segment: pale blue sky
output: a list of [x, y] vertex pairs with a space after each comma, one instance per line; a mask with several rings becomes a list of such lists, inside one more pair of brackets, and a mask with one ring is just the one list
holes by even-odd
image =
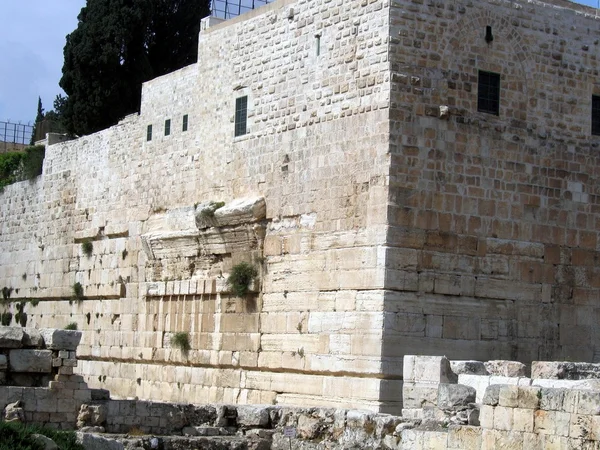
[[[78, 12], [85, 4], [85, 0], [0, 0], [0, 121], [23, 123], [31, 122], [35, 119], [38, 95], [42, 98], [45, 111], [52, 109], [53, 100], [61, 91], [58, 85], [61, 74], [65, 36], [76, 28]], [[598, 7], [598, 0], [581, 0], [577, 3]]]

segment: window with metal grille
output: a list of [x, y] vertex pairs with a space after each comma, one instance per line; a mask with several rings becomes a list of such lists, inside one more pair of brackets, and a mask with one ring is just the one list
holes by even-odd
[[186, 113], [183, 117], [182, 126], [182, 131], [184, 132], [188, 130], [188, 116]]
[[243, 96], [236, 99], [235, 122], [235, 136], [241, 136], [247, 134], [247, 96]]
[[172, 120], [168, 119], [166, 120], [165, 121], [164, 132], [165, 136], [166, 136], [170, 135], [171, 125], [171, 121]]
[[593, 95], [592, 98], [592, 135], [600, 135], [600, 96]]
[[499, 115], [500, 95], [500, 75], [492, 72], [480, 71], [478, 75], [478, 100], [477, 109], [478, 111], [495, 115]]
[[152, 125], [148, 125], [147, 128], [147, 141], [151, 141], [152, 139]]

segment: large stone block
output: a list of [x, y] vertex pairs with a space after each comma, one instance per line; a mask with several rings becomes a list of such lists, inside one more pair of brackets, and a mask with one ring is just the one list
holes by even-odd
[[7, 368], [7, 359], [6, 355], [0, 354], [0, 370], [6, 370]]
[[443, 383], [438, 386], [438, 400], [437, 398], [438, 407], [442, 409], [454, 409], [458, 407], [465, 407], [472, 403], [474, 403], [476, 398], [476, 391], [473, 387], [457, 384], [447, 384]]
[[487, 371], [490, 375], [494, 375], [506, 377], [526, 377], [526, 366], [522, 363], [516, 361], [496, 360], [493, 361], [489, 361], [484, 363]]
[[9, 352], [9, 367], [11, 371], [19, 372], [49, 373], [52, 369], [52, 352], [49, 350], [14, 349]]
[[456, 383], [457, 377], [452, 371], [449, 360], [443, 356], [426, 356], [404, 355], [403, 375], [404, 381], [443, 383]]
[[23, 328], [24, 337], [22, 342], [25, 347], [35, 347], [40, 348], [44, 346], [44, 340], [41, 333], [39, 329], [33, 328]]
[[249, 406], [241, 405], [237, 407], [237, 422], [239, 426], [246, 427], [266, 427], [269, 422], [269, 407], [263, 406]]
[[41, 332], [45, 342], [46, 348], [54, 350], [70, 350], [75, 351], [81, 340], [82, 335], [81, 331], [74, 330], [54, 329], [42, 329]]
[[12, 327], [0, 326], [0, 348], [21, 348], [24, 335], [23, 328], [19, 327]]
[[600, 364], [580, 362], [542, 361], [534, 361], [532, 364], [532, 378], [566, 380], [600, 379]]

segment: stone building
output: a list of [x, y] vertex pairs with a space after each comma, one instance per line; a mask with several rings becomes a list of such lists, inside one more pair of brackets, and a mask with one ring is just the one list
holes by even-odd
[[[109, 129], [70, 142], [48, 145], [42, 177], [7, 187], [0, 196], [0, 286], [6, 287], [4, 309], [21, 310], [28, 326], [59, 328], [75, 320], [83, 332], [76, 371], [93, 387], [109, 388], [114, 396], [194, 402], [280, 403], [339, 406], [398, 412], [401, 402], [403, 354], [444, 354], [451, 359], [564, 359], [592, 361], [600, 360], [599, 312], [600, 148], [599, 22], [594, 10], [565, 1], [451, 0], [280, 0], [223, 23], [205, 19], [199, 39], [199, 62], [144, 84], [141, 111]], [[236, 297], [225, 280], [244, 261], [260, 272], [248, 296]], [[176, 332], [187, 332], [191, 349], [184, 353], [172, 344]]]

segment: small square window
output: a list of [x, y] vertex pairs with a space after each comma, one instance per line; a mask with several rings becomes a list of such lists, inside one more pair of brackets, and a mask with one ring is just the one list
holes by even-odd
[[164, 130], [164, 134], [165, 136], [169, 136], [170, 134], [171, 125], [171, 121], [172, 120], [169, 119], [165, 120]]
[[592, 135], [600, 135], [600, 96], [593, 95], [592, 98]]
[[184, 132], [188, 130], [188, 116], [186, 113], [183, 117], [182, 126], [182, 131]]
[[152, 125], [148, 125], [147, 128], [147, 137], [146, 135], [147, 141], [151, 141], [152, 139]]
[[236, 99], [235, 122], [235, 136], [241, 136], [247, 134], [247, 95]]
[[477, 109], [478, 111], [495, 115], [499, 115], [500, 97], [500, 74], [493, 73], [479, 70], [478, 79], [478, 98]]

